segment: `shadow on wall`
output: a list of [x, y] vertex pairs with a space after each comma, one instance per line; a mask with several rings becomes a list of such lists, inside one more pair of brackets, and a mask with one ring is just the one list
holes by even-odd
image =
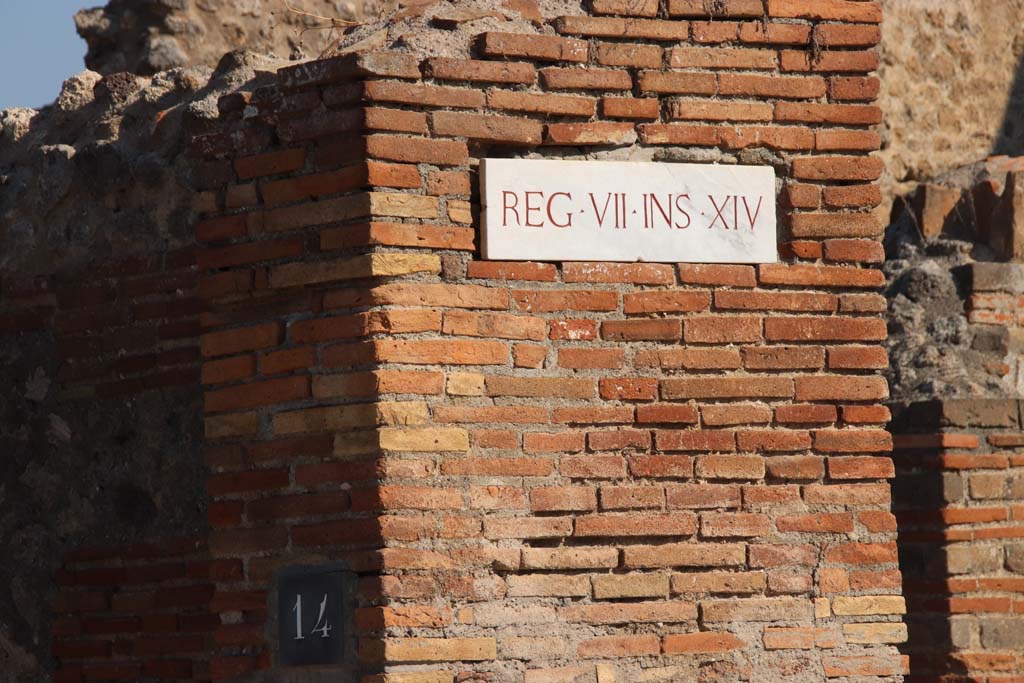
[[[949, 568], [942, 510], [962, 496], [963, 488], [958, 475], [941, 470], [927, 461], [938, 458], [938, 449], [932, 446], [933, 435], [927, 410], [928, 404], [912, 404], [908, 407], [892, 406], [894, 418], [890, 428], [894, 435], [896, 475], [892, 483], [892, 507], [898, 523], [898, 553], [907, 613], [904, 620], [908, 630], [908, 640], [899, 648], [909, 659], [908, 683], [919, 680], [934, 680], [942, 674], [966, 675], [968, 670], [950, 657], [955, 649], [949, 585]], [[925, 433], [911, 433], [923, 428]]]
[[1002, 123], [994, 138], [991, 155], [1024, 156], [1024, 57], [1017, 66], [1012, 84], [1008, 92], [1006, 105]]
[[1024, 495], [1024, 433], [1021, 418], [1021, 401], [1014, 399], [948, 399], [911, 404], [905, 408], [895, 407], [893, 424], [896, 473], [893, 489], [893, 508], [898, 520], [898, 544], [909, 639], [901, 650], [909, 657], [910, 673], [907, 683], [930, 681], [997, 683], [1024, 680], [1024, 608], [1020, 597], [1024, 589], [1024, 527], [1019, 523]]

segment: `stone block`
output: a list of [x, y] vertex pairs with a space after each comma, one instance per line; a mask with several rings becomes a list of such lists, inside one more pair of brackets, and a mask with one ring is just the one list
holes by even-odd
[[968, 574], [993, 572], [999, 570], [1001, 563], [1001, 548], [994, 546], [982, 546], [966, 545], [952, 545], [947, 548], [947, 566], [949, 574]]
[[1016, 615], [1014, 616], [987, 616], [979, 619], [981, 631], [981, 643], [984, 648], [1003, 650], [1009, 650], [1019, 652], [1024, 651], [1024, 615]]

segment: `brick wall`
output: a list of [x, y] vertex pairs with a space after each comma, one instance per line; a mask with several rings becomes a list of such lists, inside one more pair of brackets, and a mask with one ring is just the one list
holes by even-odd
[[0, 287], [0, 335], [42, 331], [52, 334], [58, 381], [64, 399], [106, 398], [132, 394], [161, 387], [194, 386], [199, 378], [198, 332], [200, 311], [195, 293], [196, 271], [192, 249], [144, 254], [120, 260], [95, 263], [81, 273], [59, 273], [27, 279], [6, 278]]
[[[715, 2], [711, 18], [701, 3], [595, 3], [595, 15], [551, 18], [542, 36], [489, 32], [473, 38], [473, 58], [415, 58], [397, 51], [351, 55], [285, 68], [276, 85], [222, 99], [223, 131], [194, 143], [211, 184], [201, 200], [212, 210], [198, 223], [200, 291], [209, 304], [202, 344], [214, 556], [242, 560], [244, 575], [218, 584], [221, 653], [210, 664], [215, 680], [278, 671], [266, 611], [275, 572], [285, 565], [339, 561], [360, 575], [354, 642], [359, 663], [329, 672], [341, 679], [380, 683], [735, 680], [898, 680], [905, 664], [894, 646], [906, 637], [888, 480], [893, 474], [887, 423], [884, 340], [880, 227], [869, 211], [879, 201], [875, 95], [879, 7], [870, 1]], [[759, 265], [494, 263], [477, 260], [478, 161], [486, 156], [593, 156], [612, 146], [638, 158], [771, 162], [782, 179], [781, 264]]]
[[206, 609], [213, 594], [213, 581], [229, 578], [241, 569], [230, 561], [209, 560], [204, 539], [184, 539], [163, 539], [150, 544], [111, 548], [84, 548], [67, 553], [62, 569], [57, 573], [52, 625], [53, 653], [59, 663], [53, 678], [54, 683], [108, 683], [118, 681], [208, 681], [207, 658], [213, 646], [212, 634], [220, 621]]
[[894, 489], [894, 506], [899, 523], [900, 550], [908, 608], [910, 680], [935, 680], [939, 676], [989, 683], [1006, 683], [1024, 677], [1024, 551], [1024, 437], [1018, 399], [962, 399], [913, 404], [902, 409], [894, 421], [897, 477]]

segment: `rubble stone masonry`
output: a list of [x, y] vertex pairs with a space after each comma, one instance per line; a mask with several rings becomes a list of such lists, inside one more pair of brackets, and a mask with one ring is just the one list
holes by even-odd
[[[885, 378], [881, 226], [870, 211], [880, 200], [876, 97], [880, 6], [868, 0], [674, 0], [664, 3], [595, 0], [591, 14], [551, 18], [534, 34], [487, 32], [474, 38], [472, 58], [417, 58], [399, 51], [352, 54], [283, 68], [276, 85], [221, 98], [222, 130], [195, 139], [199, 283], [211, 558], [242, 571], [219, 573], [209, 610], [219, 618], [206, 672], [212, 680], [390, 683], [652, 683], [660, 681], [898, 681], [907, 667], [896, 646], [907, 636], [888, 479], [893, 476]], [[780, 263], [760, 265], [491, 262], [479, 260], [479, 159], [521, 157], [770, 163], [780, 176]], [[338, 562], [359, 576], [348, 664], [315, 672], [282, 668], [276, 654], [273, 585], [283, 567]]]

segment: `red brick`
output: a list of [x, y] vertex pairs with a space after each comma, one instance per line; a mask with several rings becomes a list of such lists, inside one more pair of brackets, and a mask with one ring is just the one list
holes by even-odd
[[596, 100], [592, 98], [566, 95], [527, 93], [502, 90], [492, 90], [487, 95], [488, 106], [494, 109], [562, 115], [571, 115], [589, 117], [593, 116], [596, 110]]
[[[828, 465], [830, 478], [837, 480], [868, 479], [886, 479], [895, 477], [895, 472], [891, 458], [886, 457], [854, 456], [852, 457], [830, 457]], [[869, 451], [874, 449], [857, 449], [864, 451]]]
[[516, 290], [512, 292], [513, 297], [520, 310], [525, 312], [540, 313], [558, 312], [566, 310], [577, 311], [611, 311], [616, 309], [618, 305], [618, 297], [617, 292], [593, 290], [571, 290], [563, 289], [544, 291]]
[[748, 102], [709, 100], [679, 99], [669, 101], [669, 115], [671, 119], [697, 121], [757, 121], [768, 122], [772, 120], [775, 111], [771, 104], [759, 102]]
[[600, 487], [601, 510], [657, 509], [663, 508], [665, 503], [665, 491], [661, 487], [647, 486], [616, 486], [612, 487]]
[[[725, 290], [717, 290], [715, 294], [715, 307], [721, 309], [798, 311], [829, 312], [836, 310], [837, 299], [834, 295], [815, 292], [769, 292], [759, 291], [753, 292]], [[774, 320], [768, 317], [768, 321]]]
[[595, 407], [585, 406], [573, 407], [556, 407], [553, 412], [552, 420], [556, 423], [583, 424], [626, 424], [633, 422], [633, 409], [629, 406], [609, 406]]
[[575, 535], [579, 537], [660, 536], [689, 536], [697, 531], [697, 517], [691, 512], [676, 512], [667, 514], [607, 514], [582, 516], [577, 518]]
[[635, 477], [664, 478], [690, 478], [693, 474], [693, 456], [688, 456], [637, 455], [629, 457], [629, 471]]
[[793, 173], [795, 178], [809, 180], [820, 180], [873, 181], [879, 178], [883, 169], [883, 162], [875, 157], [822, 156], [799, 158], [793, 161]]
[[813, 59], [804, 51], [788, 51], [784, 50], [780, 54], [780, 62], [783, 71], [842, 72], [855, 72], [866, 73], [878, 69], [880, 61], [878, 53], [874, 51], [829, 50], [821, 51]]
[[643, 124], [638, 127], [641, 140], [647, 144], [663, 144], [693, 146], [717, 146], [722, 143], [719, 130], [709, 126], [698, 126], [671, 124]]
[[839, 287], [862, 288], [878, 288], [884, 284], [884, 275], [876, 269], [837, 266], [795, 265], [777, 264], [766, 264], [759, 266], [759, 279], [762, 284], [775, 285]]
[[814, 134], [809, 128], [789, 126], [726, 126], [717, 128], [722, 144], [728, 148], [743, 149], [751, 147], [766, 147], [772, 149], [794, 151], [809, 150], [813, 148], [814, 140]]
[[741, 316], [697, 316], [685, 319], [684, 340], [689, 343], [716, 343], [721, 344], [751, 342], [759, 342], [762, 338], [762, 321], [761, 317]]
[[854, 240], [834, 239], [825, 241], [824, 250], [825, 259], [829, 261], [843, 261], [873, 263], [882, 263], [885, 259], [884, 250], [879, 242], [872, 240]]
[[659, 46], [630, 43], [598, 43], [596, 57], [598, 63], [605, 66], [617, 66], [647, 68], [660, 68], [662, 64], [662, 50]]
[[882, 543], [855, 543], [854, 542], [833, 545], [825, 554], [825, 561], [842, 564], [867, 565], [897, 563], [896, 542]]
[[740, 487], [735, 485], [699, 483], [701, 484], [679, 484], [671, 485], [666, 488], [667, 504], [669, 509], [739, 508], [741, 503]]
[[591, 638], [580, 643], [577, 650], [578, 656], [585, 659], [590, 658], [610, 658], [633, 657], [656, 655], [661, 654], [661, 646], [659, 638], [654, 635], [624, 635], [622, 636], [604, 636]]
[[665, 655], [723, 653], [743, 649], [748, 644], [734, 634], [727, 632], [697, 632], [696, 633], [665, 635], [664, 640], [664, 651]]
[[601, 101], [601, 110], [604, 117], [649, 120], [657, 120], [660, 115], [660, 101], [656, 98], [605, 97]]
[[624, 38], [643, 38], [670, 41], [688, 40], [689, 36], [689, 24], [684, 21], [671, 21], [643, 19], [579, 16], [560, 16], [555, 23], [556, 30], [563, 34], [603, 37]]
[[806, 45], [810, 43], [811, 28], [805, 25], [766, 21], [746, 22], [741, 25], [739, 38], [741, 42], [751, 44], [784, 45]]
[[818, 130], [816, 133], [815, 148], [820, 151], [833, 152], [856, 151], [865, 151], [869, 152], [878, 150], [881, 146], [881, 139], [877, 132], [871, 131], [825, 130]]
[[636, 408], [636, 422], [641, 423], [654, 423], [695, 424], [698, 420], [698, 412], [695, 406], [674, 404], [657, 404], [653, 405], [641, 405]]
[[732, 21], [693, 21], [691, 24], [693, 41], [706, 44], [733, 42], [739, 38], [740, 23]]
[[436, 195], [457, 195], [466, 196], [471, 193], [471, 185], [468, 173], [455, 171], [431, 171], [428, 176], [427, 181], [427, 190], [429, 194]]
[[657, 430], [655, 434], [657, 450], [665, 452], [680, 451], [734, 451], [736, 448], [735, 433], [731, 431], [703, 430]]
[[530, 84], [536, 80], [536, 71], [533, 65], [528, 63], [500, 62], [440, 57], [426, 59], [424, 69], [425, 75], [439, 80]]
[[607, 400], [656, 400], [658, 393], [658, 380], [653, 378], [604, 378], [599, 381], [599, 393], [602, 399]]
[[779, 317], [766, 317], [765, 324], [766, 339], [773, 342], [786, 341], [881, 341], [887, 338], [887, 329], [884, 321], [874, 318], [828, 317]]
[[377, 134], [366, 137], [367, 153], [370, 157], [410, 163], [428, 163], [438, 165], [459, 165], [464, 163], [469, 156], [465, 143], [449, 140], [437, 140], [410, 136]]
[[694, 47], [676, 47], [671, 50], [669, 57], [669, 67], [674, 68], [719, 69], [737, 69], [748, 70], [775, 69], [777, 65], [777, 52], [769, 50]]
[[306, 157], [305, 149], [299, 148], [286, 149], [237, 158], [233, 163], [235, 170], [240, 180], [247, 180], [258, 177], [286, 173], [298, 170], [304, 166]]
[[535, 145], [540, 143], [542, 138], [542, 126], [538, 122], [509, 117], [460, 112], [442, 112], [432, 113], [432, 127], [436, 135], [460, 136], [483, 141], [513, 144]]
[[687, 72], [640, 71], [638, 85], [642, 92], [708, 95], [715, 94], [718, 90], [718, 78], [712, 73]]
[[524, 443], [524, 452], [529, 453], [576, 452], [584, 451], [585, 437], [583, 432], [568, 432], [552, 433], [528, 432], [523, 435]]
[[820, 104], [781, 102], [775, 106], [775, 120], [786, 122], [825, 123], [843, 125], [875, 125], [881, 123], [882, 117], [881, 110], [877, 107], [869, 105], [849, 104]]
[[817, 456], [776, 456], [767, 460], [767, 471], [773, 477], [786, 480], [816, 480], [822, 478], [825, 472], [824, 459]]
[[601, 333], [603, 339], [614, 341], [678, 341], [681, 337], [681, 322], [677, 319], [648, 319], [646, 320], [622, 320], [604, 321], [601, 325]]
[[582, 90], [618, 91], [631, 89], [633, 84], [632, 78], [628, 72], [623, 70], [588, 68], [564, 68], [550, 67], [541, 70], [542, 83], [546, 89], [555, 90], [569, 89]]
[[570, 262], [563, 265], [563, 280], [568, 283], [586, 282], [591, 283], [622, 283], [660, 285], [674, 284], [675, 280], [673, 269], [669, 266], [662, 264], [631, 264]]
[[830, 78], [828, 87], [830, 99], [837, 101], [874, 101], [878, 97], [880, 90], [880, 80], [876, 77], [844, 77], [836, 76]]
[[772, 568], [788, 566], [816, 566], [818, 559], [818, 550], [815, 546], [791, 544], [789, 545], [750, 545], [749, 550], [750, 566], [757, 568]]
[[558, 352], [558, 365], [563, 368], [580, 369], [613, 369], [622, 367], [625, 361], [625, 352], [621, 349], [594, 349], [572, 348], [560, 348]]
[[768, 535], [771, 530], [771, 519], [767, 514], [730, 512], [726, 513], [715, 513], [703, 512], [701, 516], [701, 536], [706, 538], [711, 537], [717, 538], [728, 537], [754, 537]]
[[758, 456], [732, 455], [701, 455], [697, 457], [695, 473], [697, 477], [712, 479], [739, 479], [754, 480], [763, 478], [765, 471], [765, 459]]
[[432, 339], [426, 340], [382, 339], [373, 342], [374, 357], [383, 362], [421, 365], [448, 364], [475, 365], [505, 365], [508, 361], [508, 347], [503, 343], [487, 340], [462, 340]]
[[276, 379], [253, 382], [244, 385], [207, 392], [204, 396], [204, 408], [209, 413], [246, 409], [293, 401], [310, 396], [309, 377], [294, 376]]
[[597, 509], [596, 489], [588, 487], [563, 487], [538, 487], [531, 490], [530, 495], [530, 505], [532, 510], [545, 512], [556, 511], [562, 512], [581, 511], [592, 511]]
[[713, 404], [701, 406], [701, 414], [704, 426], [727, 426], [747, 424], [767, 424], [771, 422], [772, 412], [768, 406], [757, 404]]
[[860, 0], [768, 0], [768, 13], [770, 17], [803, 19], [825, 21], [838, 21], [879, 24], [882, 20], [882, 10], [879, 2]]
[[835, 406], [815, 404], [794, 404], [790, 405], [778, 406], [775, 410], [776, 421], [785, 424], [799, 424], [830, 423], [837, 420], [838, 412]]
[[202, 383], [210, 385], [228, 383], [242, 380], [254, 375], [256, 370], [256, 364], [254, 355], [243, 355], [215, 360], [207, 360], [202, 367]]
[[588, 58], [588, 44], [583, 41], [551, 36], [488, 32], [482, 37], [482, 53], [489, 56], [535, 59], [542, 61], [555, 61], [586, 62]]
[[795, 398], [799, 401], [826, 401], [830, 400], [851, 401], [876, 401], [888, 398], [888, 385], [885, 379], [881, 377], [865, 376], [832, 376], [821, 375], [817, 376], [798, 377], [796, 381], [796, 389]]
[[886, 369], [889, 364], [886, 350], [882, 347], [860, 346], [844, 346], [828, 348], [828, 367], [834, 369]]
[[587, 399], [596, 397], [595, 382], [590, 379], [564, 379], [552, 377], [517, 377], [491, 376], [486, 379], [487, 396], [505, 396], [555, 398], [572, 398]]
[[559, 471], [563, 476], [571, 478], [600, 479], [616, 479], [624, 477], [626, 473], [626, 460], [620, 456], [602, 455], [588, 455], [584, 456], [565, 456], [560, 459], [559, 466]]
[[841, 412], [843, 421], [849, 424], [883, 424], [888, 422], [891, 418], [891, 414], [888, 408], [884, 406], [841, 406]]
[[756, 286], [756, 278], [754, 268], [750, 266], [734, 265], [702, 264], [679, 264], [678, 268], [680, 280], [685, 284], [714, 285], [746, 288]]
[[765, 430], [742, 430], [737, 433], [738, 450], [753, 452], [759, 451], [770, 452], [801, 451], [809, 449], [811, 445], [811, 438], [809, 432], [793, 430], [763, 429]]
[[545, 339], [547, 335], [547, 326], [545, 321], [538, 317], [493, 313], [483, 313], [471, 311], [447, 311], [444, 316], [441, 332], [445, 334], [476, 337], [486, 337], [502, 339], [527, 339], [537, 341]]
[[720, 95], [755, 97], [771, 97], [793, 99], [816, 99], [824, 96], [826, 92], [826, 81], [819, 77], [734, 74], [721, 74], [720, 79]]

